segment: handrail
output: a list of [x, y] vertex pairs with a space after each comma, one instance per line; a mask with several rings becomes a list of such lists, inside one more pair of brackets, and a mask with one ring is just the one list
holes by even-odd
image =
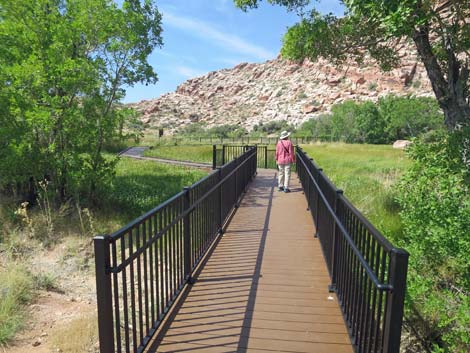
[[[170, 229], [191, 213], [204, 201], [211, 195], [233, 175], [246, 163], [251, 160], [246, 159], [241, 163], [232, 171], [202, 196], [198, 198], [197, 202], [192, 203], [190, 207], [181, 213], [171, 222], [158, 232], [148, 241], [144, 244], [135, 252], [127, 258], [125, 262], [122, 262], [118, 267], [108, 269], [112, 273], [118, 273], [141, 254], [151, 246]], [[141, 222], [134, 221], [127, 225], [124, 229], [130, 229], [145, 220], [143, 216], [139, 218]], [[174, 201], [177, 197], [184, 193], [184, 190], [161, 205], [165, 205], [171, 204], [170, 201]], [[199, 184], [201, 180], [207, 179], [205, 177], [188, 188], [190, 189]], [[110, 240], [115, 240], [112, 235], [106, 238]], [[153, 210], [157, 211], [163, 207], [159, 206]], [[145, 214], [149, 215], [151, 211]], [[117, 234], [123, 232], [120, 230]]]
[[184, 191], [181, 191], [149, 211], [129, 223], [117, 231], [108, 236], [110, 239], [117, 240], [123, 235], [136, 226], [148, 219], [153, 215], [166, 207], [184, 194]]
[[336, 292], [345, 320], [348, 326], [352, 342], [356, 352], [399, 353], [405, 294], [407, 266], [409, 254], [405, 250], [396, 248], [366, 219], [334, 185], [314, 162], [301, 148], [297, 147], [297, 172], [303, 187], [308, 206], [314, 220], [316, 230], [331, 278], [330, 291]]
[[351, 248], [358, 258], [361, 263], [365, 269], [369, 277], [373, 282], [377, 289], [389, 291], [393, 290], [393, 286], [388, 284], [382, 283], [380, 281], [364, 258], [352, 239], [350, 235], [344, 227], [333, 209], [330, 205], [328, 201], [318, 185], [310, 171], [308, 169], [306, 164], [301, 157], [299, 159], [306, 168], [306, 170], [312, 181], [318, 190], [319, 195], [325, 203], [325, 206], [330, 213], [334, 220], [336, 224], [339, 228], [345, 237]]
[[222, 233], [248, 184], [256, 173], [257, 149], [249, 146], [244, 153], [210, 174], [110, 235], [94, 237], [100, 353], [143, 352], [180, 294], [187, 285], [193, 283], [192, 274], [214, 242]]

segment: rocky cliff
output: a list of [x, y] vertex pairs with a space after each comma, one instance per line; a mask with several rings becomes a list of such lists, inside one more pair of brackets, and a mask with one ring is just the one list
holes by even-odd
[[241, 63], [233, 68], [211, 72], [203, 76], [191, 79], [180, 85], [175, 92], [162, 95], [158, 98], [129, 105], [141, 112], [141, 119], [147, 129], [163, 127], [168, 133], [176, 132], [181, 127], [194, 122], [204, 123], [208, 127], [226, 124], [238, 124], [250, 130], [257, 124], [277, 120], [286, 120], [296, 125], [330, 110], [332, 105], [350, 99], [375, 101], [380, 97], [388, 94], [426, 96], [432, 96], [432, 90], [424, 68], [413, 51], [403, 47], [399, 53], [402, 60], [400, 67], [387, 73], [382, 72], [378, 67], [370, 64], [359, 65], [354, 62], [339, 68], [324, 60], [313, 62], [306, 60], [301, 63], [296, 63], [278, 58], [259, 64]]

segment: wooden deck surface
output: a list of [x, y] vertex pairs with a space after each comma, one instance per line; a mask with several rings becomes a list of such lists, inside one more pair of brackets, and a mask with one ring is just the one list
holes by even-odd
[[209, 353], [248, 352], [252, 353], [285, 352], [328, 353], [353, 353], [352, 347], [335, 295], [332, 299], [327, 289], [329, 279], [318, 239], [314, 239], [314, 226], [303, 194], [296, 175], [291, 178], [292, 193], [285, 194], [277, 191], [276, 170], [259, 170], [258, 175], [250, 187], [226, 232], [207, 261], [195, 283], [187, 293], [151, 346], [151, 352], [205, 352]]

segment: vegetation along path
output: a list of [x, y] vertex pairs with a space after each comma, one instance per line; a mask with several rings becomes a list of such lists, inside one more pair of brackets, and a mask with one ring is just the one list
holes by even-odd
[[139, 147], [131, 147], [119, 153], [120, 156], [128, 157], [137, 159], [154, 161], [156, 162], [189, 167], [206, 169], [208, 168], [212, 168], [212, 164], [206, 163], [186, 161], [174, 160], [161, 158], [151, 157], [146, 157], [142, 154], [150, 147], [144, 146]]
[[352, 347], [336, 297], [328, 293], [329, 276], [322, 254], [319, 240], [314, 237], [314, 226], [300, 185], [295, 176], [292, 185], [292, 193], [277, 192], [277, 173], [273, 170], [260, 170], [223, 237], [215, 248], [191, 289], [181, 300], [151, 346], [149, 352], [180, 352], [184, 351], [203, 352], [280, 352], [353, 353]]

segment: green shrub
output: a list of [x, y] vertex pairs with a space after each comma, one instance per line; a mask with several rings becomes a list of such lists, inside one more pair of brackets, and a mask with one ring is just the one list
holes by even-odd
[[443, 133], [438, 141], [426, 144], [417, 140], [408, 151], [408, 155], [413, 161], [413, 165], [404, 176], [398, 186], [398, 201], [402, 209], [401, 216], [404, 227], [404, 237], [396, 240], [410, 252], [408, 295], [408, 314], [413, 321], [413, 311], [417, 310], [427, 323], [427, 329], [421, 333], [423, 337], [432, 337], [432, 347], [434, 352], [464, 353], [470, 351], [470, 337], [468, 329], [470, 325], [470, 263], [469, 259], [470, 249], [470, 161], [468, 157], [470, 153], [470, 133], [468, 132]]
[[357, 127], [356, 119], [360, 112], [360, 105], [355, 102], [351, 100], [340, 104], [334, 105], [332, 108], [332, 115], [331, 119], [332, 127], [332, 139], [335, 141], [340, 141], [348, 143], [352, 143], [356, 142], [360, 140], [359, 135], [359, 131]]
[[262, 133], [268, 135], [268, 134], [279, 133], [284, 130], [290, 131], [292, 132], [296, 129], [285, 120], [280, 120], [278, 121], [272, 121], [265, 124], [261, 122], [258, 124], [254, 126], [253, 131], [256, 133]]
[[204, 125], [201, 123], [192, 123], [183, 127], [179, 132], [179, 134], [184, 135], [202, 137], [206, 135], [206, 130], [204, 129]]
[[392, 95], [380, 99], [377, 105], [369, 101], [361, 102], [350, 100], [334, 105], [331, 110], [331, 114], [327, 114], [311, 119], [300, 126], [297, 133], [303, 136], [313, 136], [320, 140], [339, 141], [350, 143], [384, 144], [393, 142], [398, 139], [407, 139], [425, 134], [430, 136], [433, 131], [437, 131], [443, 129], [443, 115], [435, 99], [423, 97], [399, 97]]
[[24, 316], [23, 307], [31, 298], [33, 287], [33, 281], [29, 273], [24, 266], [18, 265], [13, 263], [5, 268], [0, 268], [0, 347], [6, 344], [13, 336], [18, 329], [22, 327], [24, 320]]
[[359, 135], [359, 142], [371, 144], [383, 144], [388, 142], [387, 136], [384, 133], [386, 126], [386, 121], [380, 113], [375, 103], [369, 102], [364, 102], [358, 106], [356, 119], [355, 121]]
[[331, 132], [332, 128], [331, 115], [329, 114], [322, 114], [315, 118], [312, 118], [302, 124], [297, 130], [295, 134], [298, 136], [313, 137], [318, 140], [325, 141], [331, 141]]
[[380, 114], [387, 123], [385, 131], [390, 141], [401, 139], [408, 139], [412, 137], [416, 137], [430, 130], [442, 129], [444, 119], [443, 114], [438, 106], [437, 102], [434, 98], [418, 97], [398, 97], [390, 94], [389, 96], [379, 99], [378, 106]]

